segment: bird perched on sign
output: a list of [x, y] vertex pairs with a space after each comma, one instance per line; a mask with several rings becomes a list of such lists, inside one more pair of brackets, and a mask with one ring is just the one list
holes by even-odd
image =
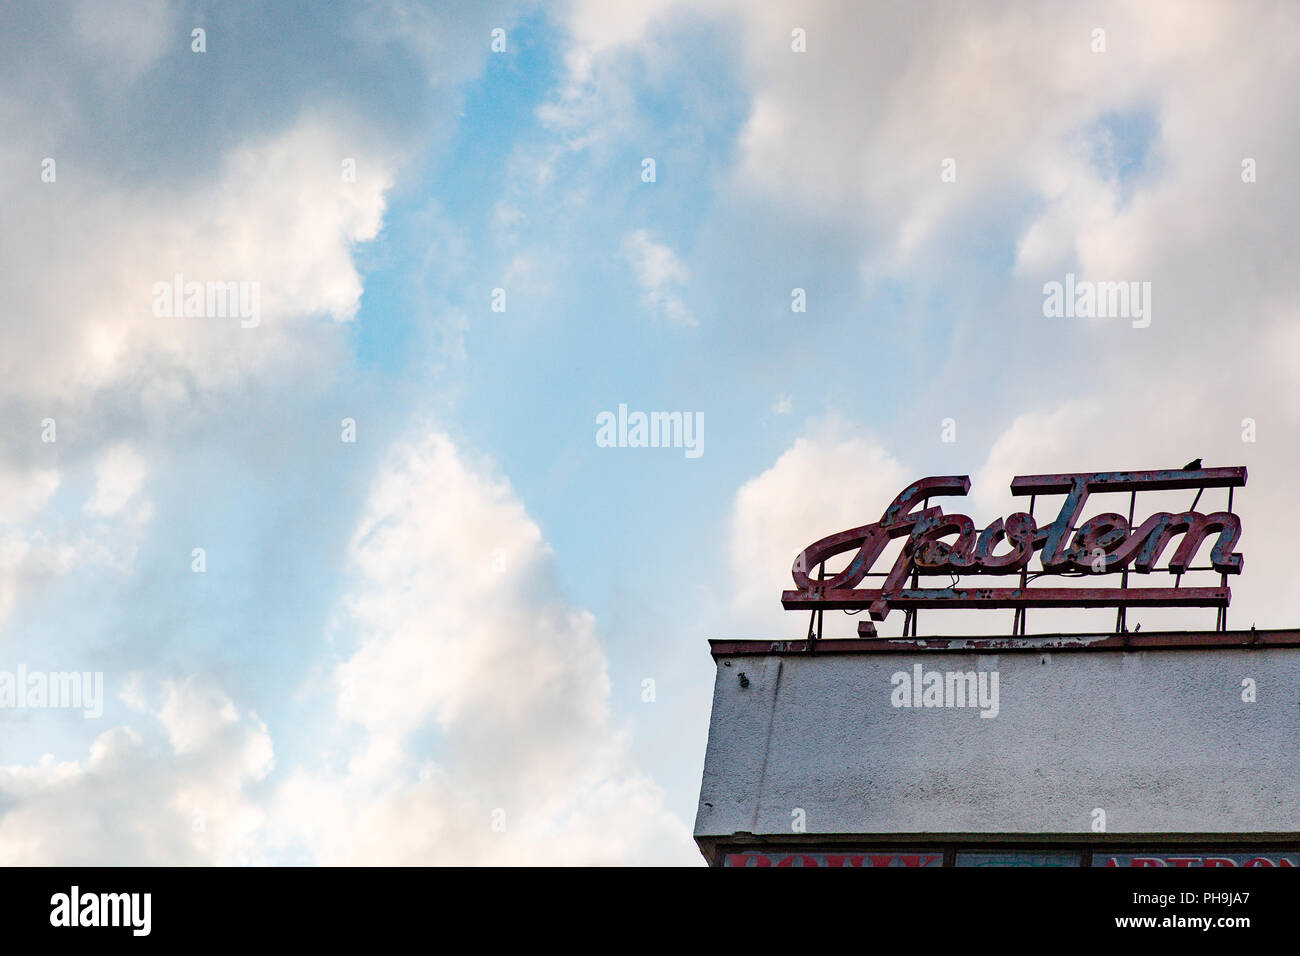
[[1198, 458], [1183, 466], [1183, 470], [1189, 471], [1194, 470], [1200, 470], [1202, 467], [1202, 458]]

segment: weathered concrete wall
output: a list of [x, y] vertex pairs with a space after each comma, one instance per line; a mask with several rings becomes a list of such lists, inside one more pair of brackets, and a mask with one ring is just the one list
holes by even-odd
[[[719, 660], [696, 835], [705, 838], [743, 833], [791, 835], [796, 810], [803, 810], [807, 834], [1092, 834], [1095, 807], [1105, 810], [1108, 834], [1300, 832], [1300, 648], [979, 654], [959, 653], [734, 656]], [[927, 671], [998, 672], [998, 716], [982, 718], [978, 707], [892, 707], [892, 674], [912, 671], [918, 662]], [[1257, 702], [1243, 702], [1244, 678], [1256, 682]]]

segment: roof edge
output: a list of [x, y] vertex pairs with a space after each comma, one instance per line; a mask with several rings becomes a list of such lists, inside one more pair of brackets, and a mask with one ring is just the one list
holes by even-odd
[[1300, 629], [1252, 629], [1247, 630], [1134, 632], [1116, 633], [1099, 632], [1017, 635], [891, 637], [831, 639], [753, 640], [713, 639], [709, 640], [712, 657], [824, 654], [846, 654], [952, 652], [1114, 651], [1170, 649], [1200, 649], [1300, 647]]

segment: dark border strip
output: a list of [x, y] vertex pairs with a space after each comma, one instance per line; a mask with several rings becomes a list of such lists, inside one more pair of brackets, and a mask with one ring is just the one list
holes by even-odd
[[763, 656], [789, 654], [846, 654], [948, 652], [1120, 651], [1124, 650], [1300, 647], [1300, 629], [1249, 630], [1228, 631], [1187, 631], [1055, 634], [1015, 636], [959, 636], [876, 638], [769, 641], [716, 639], [709, 641], [713, 658], [739, 656]]
[[1028, 853], [1059, 852], [1078, 855], [1078, 862], [1070, 862], [1063, 868], [1092, 869], [1097, 855], [1209, 856], [1217, 854], [1294, 855], [1300, 852], [1300, 844], [1293, 841], [1242, 841], [1242, 834], [1225, 834], [1223, 839], [1213, 842], [1189, 840], [1180, 834], [1167, 834], [1163, 842], [1120, 841], [1056, 842], [1037, 839], [1013, 842], [980, 840], [955, 842], [941, 837], [922, 841], [906, 841], [871, 839], [779, 843], [755, 840], [731, 841], [724, 838], [708, 846], [701, 844], [701, 849], [709, 866], [722, 867], [727, 856], [735, 854], [758, 854], [778, 856], [803, 854], [842, 855], [861, 855], [942, 854], [941, 868], [956, 868], [958, 853]]

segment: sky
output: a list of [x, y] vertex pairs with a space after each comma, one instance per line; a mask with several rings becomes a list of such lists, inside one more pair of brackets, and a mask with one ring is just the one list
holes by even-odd
[[[779, 606], [795, 553], [825, 534], [874, 521], [905, 484], [925, 475], [970, 474], [970, 501], [947, 504], [983, 525], [1016, 509], [1008, 484], [1016, 474], [1243, 464], [1251, 476], [1236, 496], [1247, 566], [1233, 586], [1231, 626], [1292, 627], [1299, 578], [1283, 520], [1300, 463], [1300, 279], [1296, 259], [1300, 7], [1284, 2], [924, 4], [714, 0], [316, 4], [135, 1], [0, 5], [0, 673], [102, 674], [100, 707], [0, 706], [0, 864], [703, 864], [691, 838], [713, 687], [709, 638], [799, 638], [808, 622]], [[1070, 277], [1149, 288], [1145, 316], [1046, 316], [1044, 286]], [[624, 408], [698, 422], [695, 449], [601, 442], [597, 421]], [[183, 283], [237, 283], [244, 311], [160, 305], [178, 275]], [[1011, 612], [974, 612], [919, 627], [1001, 634]], [[1212, 626], [1211, 611], [1130, 612], [1130, 626]], [[1107, 611], [1056, 617], [1052, 629], [1110, 627]], [[827, 614], [826, 636], [852, 636], [854, 618]]]

